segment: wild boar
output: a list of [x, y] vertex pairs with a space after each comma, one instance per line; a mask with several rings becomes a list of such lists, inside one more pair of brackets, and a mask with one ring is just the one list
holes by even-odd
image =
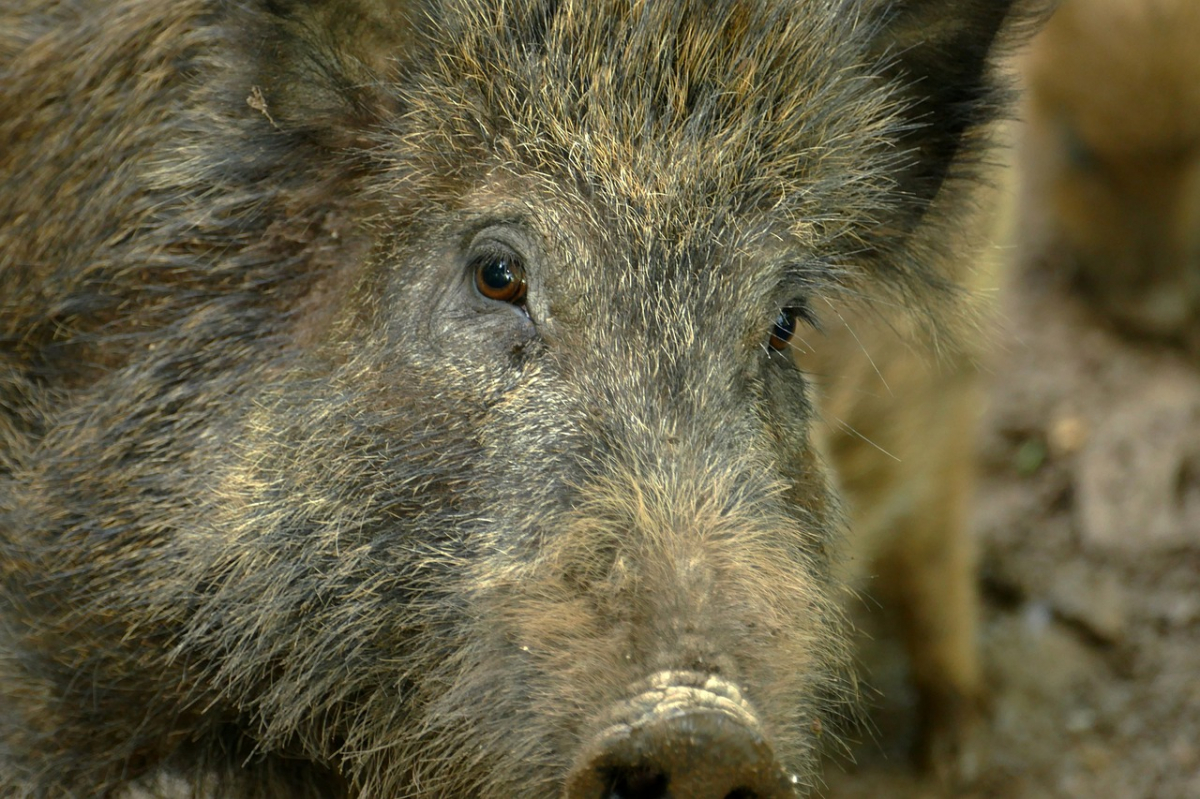
[[990, 57], [1025, 12], [1008, 0], [680, 0], [394, 0], [8, 0], [0, 13], [0, 791], [30, 797], [184, 793], [240, 797], [504, 797], [764, 799], [802, 795], [814, 784], [822, 732], [835, 730], [855, 698], [835, 566], [842, 514], [811, 437], [812, 389], [788, 354], [798, 330], [818, 323], [822, 297], [867, 298], [941, 331], [968, 242], [959, 234], [988, 122], [1003, 104]]

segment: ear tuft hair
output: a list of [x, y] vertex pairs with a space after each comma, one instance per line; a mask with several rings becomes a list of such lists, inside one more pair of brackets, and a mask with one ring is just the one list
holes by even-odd
[[997, 64], [1006, 49], [1030, 34], [1051, 10], [1053, 3], [1046, 0], [871, 0], [879, 29], [876, 39], [876, 54], [888, 64], [887, 71], [900, 82], [911, 126], [900, 144], [910, 148], [914, 157], [900, 185], [923, 208], [933, 200], [970, 141], [1010, 103], [1005, 83], [997, 79]]
[[419, 61], [428, 15], [427, 3], [416, 0], [267, 0], [244, 12], [248, 14], [240, 46], [247, 50], [258, 70], [252, 77], [246, 101], [279, 130], [303, 135], [334, 149], [366, 141], [365, 132], [398, 110], [398, 102], [390, 88], [411, 64]]

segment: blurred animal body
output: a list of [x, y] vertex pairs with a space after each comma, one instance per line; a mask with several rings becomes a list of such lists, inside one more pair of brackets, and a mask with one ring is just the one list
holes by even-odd
[[1028, 123], [1021, 149], [1021, 237], [1029, 257], [1063, 263], [1099, 310], [1127, 333], [1200, 345], [1200, 52], [1195, 45], [1200, 35], [1200, 6], [1190, 0], [1065, 0], [1027, 52], [1022, 67], [1028, 87], [1025, 115]]

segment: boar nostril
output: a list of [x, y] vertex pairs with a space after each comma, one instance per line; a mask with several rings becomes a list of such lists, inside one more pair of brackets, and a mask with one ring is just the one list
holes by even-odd
[[594, 741], [568, 779], [567, 799], [790, 799], [795, 795], [790, 781], [760, 733], [725, 712], [704, 709], [642, 719], [637, 724], [610, 729]]
[[[604, 799], [673, 799], [673, 795], [667, 791], [670, 781], [666, 774], [656, 769], [643, 767], [630, 769], [616, 769], [609, 774], [609, 783], [610, 787], [604, 795]], [[737, 788], [725, 795], [722, 799], [759, 799], [759, 794], [753, 790], [742, 788]]]
[[636, 767], [627, 769], [618, 768], [609, 770], [608, 781], [611, 786], [603, 799], [666, 799], [669, 779], [665, 773], [653, 768]]

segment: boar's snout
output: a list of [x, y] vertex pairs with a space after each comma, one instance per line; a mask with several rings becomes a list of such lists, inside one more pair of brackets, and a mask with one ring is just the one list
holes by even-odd
[[777, 761], [757, 719], [734, 686], [718, 678], [688, 673], [663, 673], [648, 681], [654, 686], [620, 707], [615, 715], [620, 719], [603, 730], [583, 751], [567, 781], [567, 799], [790, 799], [796, 795], [790, 777]]

